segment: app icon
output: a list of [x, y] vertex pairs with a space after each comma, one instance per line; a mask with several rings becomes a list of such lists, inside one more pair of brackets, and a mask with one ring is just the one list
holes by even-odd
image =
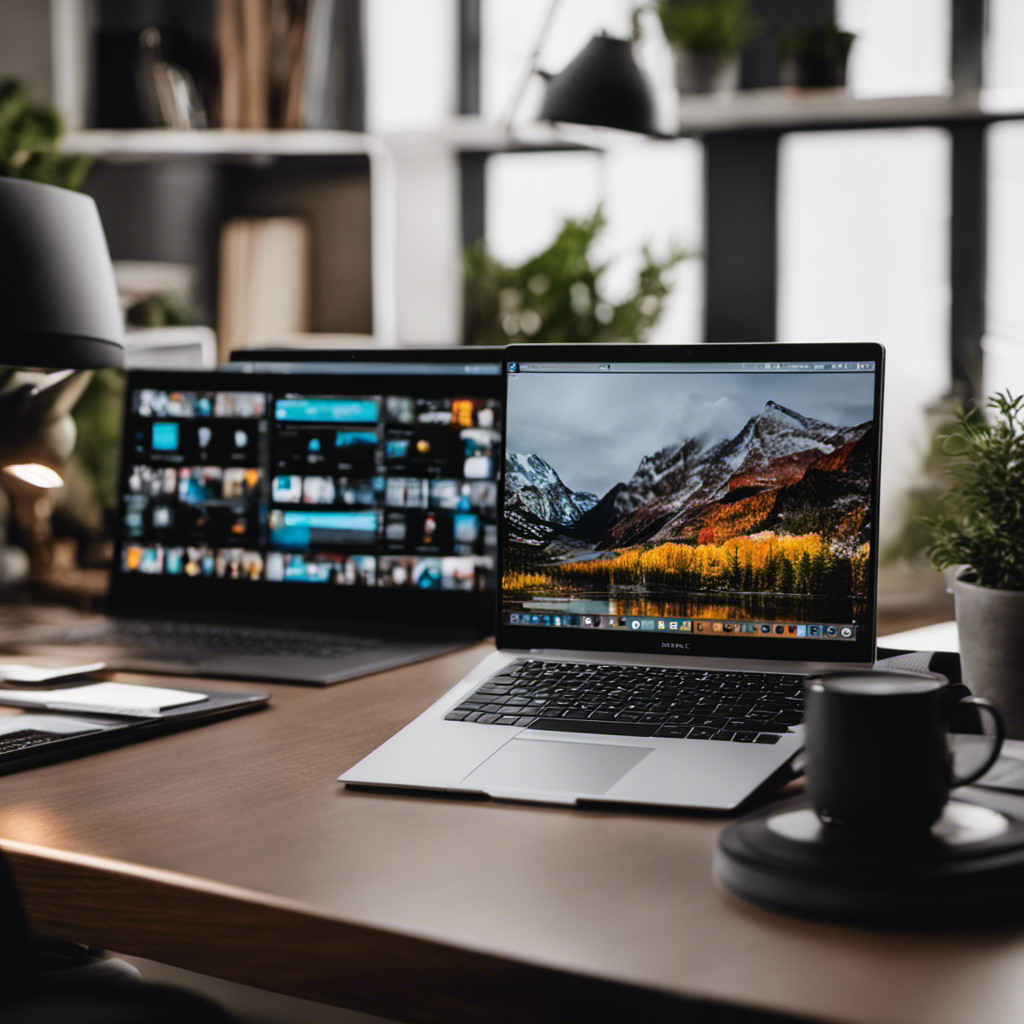
[[787, 632], [790, 634], [795, 634], [797, 628], [795, 624], [791, 624], [787, 626]]
[[630, 624], [632, 629], [635, 630], [639, 629], [641, 626], [641, 622], [637, 619], [633, 619]]
[[620, 616], [618, 623], [619, 627], [624, 628], [627, 626], [627, 620], [625, 616]]
[[712, 623], [712, 628], [713, 632], [723, 632], [723, 624], [719, 622]]
[[605, 627], [615, 627], [617, 623], [617, 620], [615, 616], [608, 616], [605, 620]]
[[770, 633], [772, 627], [768, 624], [761, 624], [761, 633]]
[[645, 630], [655, 630], [655, 620], [651, 619], [643, 619], [641, 628]]
[[848, 627], [843, 627], [841, 630], [841, 636], [845, 638], [850, 638], [853, 634], [852, 628]]
[[683, 620], [680, 624], [681, 631], [688, 632], [692, 631], [692, 624], [691, 620]]
[[837, 631], [835, 626], [829, 625], [826, 630], [826, 634], [831, 637], [836, 635]]
[[804, 624], [797, 624], [797, 635], [804, 637], [807, 635], [807, 626]]
[[669, 630], [678, 630], [679, 624], [677, 620], [673, 620], [669, 622]]
[[593, 617], [589, 616], [584, 616], [582, 622], [583, 620], [583, 625], [588, 627], [593, 626], [594, 622]]
[[704, 623], [699, 621], [695, 623], [695, 627], [696, 631], [700, 632], [704, 632]]
[[519, 623], [519, 616], [516, 612], [509, 615], [509, 623]]
[[514, 362], [510, 362], [508, 365], [508, 369], [511, 374], [517, 372], [518, 364]]
[[556, 626], [562, 626], [562, 616], [557, 615], [553, 617], [553, 624]]
[[550, 626], [552, 623], [552, 619], [551, 615], [545, 614], [543, 617], [543, 624], [546, 626]]
[[809, 636], [820, 636], [820, 627], [817, 625], [809, 625]]
[[658, 620], [657, 625], [658, 630], [663, 630], [666, 628], [666, 624], [664, 620]]
[[565, 618], [566, 625], [574, 627], [578, 627], [580, 624], [580, 617], [577, 615], [570, 615]]
[[733, 624], [728, 622], [723, 624], [722, 628], [724, 632], [733, 632], [734, 628]]
[[783, 634], [785, 631], [785, 626], [781, 624], [775, 626], [775, 630], [774, 630], [776, 634]]

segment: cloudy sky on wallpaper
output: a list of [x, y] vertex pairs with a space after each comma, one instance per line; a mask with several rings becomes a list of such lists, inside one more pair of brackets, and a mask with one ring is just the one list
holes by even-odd
[[695, 436], [712, 443], [736, 435], [750, 418], [762, 412], [769, 399], [807, 417], [839, 426], [852, 426], [871, 419], [873, 406], [873, 374], [733, 374], [523, 374], [509, 381], [507, 447], [510, 452], [541, 455], [570, 489], [588, 491], [600, 497], [617, 483], [629, 481], [643, 457]]

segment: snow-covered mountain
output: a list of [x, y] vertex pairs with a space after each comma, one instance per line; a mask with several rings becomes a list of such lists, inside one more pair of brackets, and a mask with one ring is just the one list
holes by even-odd
[[[842, 428], [801, 414], [770, 400], [736, 435], [708, 447], [697, 438], [667, 446], [643, 458], [629, 482], [616, 484], [601, 498], [570, 493], [551, 466], [539, 456], [507, 455], [508, 510], [526, 512], [566, 537], [602, 550], [647, 541], [714, 539], [717, 543], [757, 523], [785, 530], [788, 523], [820, 522], [820, 528], [852, 535], [863, 531], [867, 506], [871, 458], [870, 423]], [[843, 506], [842, 528], [822, 502], [836, 513]]]
[[574, 492], [567, 488], [553, 468], [539, 455], [507, 452], [505, 461], [506, 512], [524, 510], [546, 523], [567, 526], [577, 521], [586, 509], [591, 508], [598, 502], [596, 496], [587, 492]]

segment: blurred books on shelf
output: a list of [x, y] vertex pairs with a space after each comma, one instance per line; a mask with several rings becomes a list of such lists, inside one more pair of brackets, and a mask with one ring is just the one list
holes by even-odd
[[214, 367], [217, 362], [217, 340], [215, 332], [209, 327], [197, 325], [128, 329], [125, 338], [125, 364], [129, 369], [140, 368], [193, 369]]
[[341, 57], [335, 42], [336, 0], [218, 0], [216, 24], [217, 47], [220, 66], [220, 126], [228, 128], [279, 128], [340, 127], [335, 121], [340, 107], [334, 94], [340, 85], [336, 64]]
[[310, 331], [311, 234], [309, 222], [300, 217], [266, 217], [262, 218], [238, 218], [226, 222], [221, 231], [220, 248], [218, 312], [219, 357], [224, 362], [232, 350], [256, 346]]

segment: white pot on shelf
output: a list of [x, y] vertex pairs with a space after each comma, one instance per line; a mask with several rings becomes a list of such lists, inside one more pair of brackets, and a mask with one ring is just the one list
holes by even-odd
[[674, 47], [675, 57], [675, 80], [678, 91], [683, 95], [702, 94], [720, 94], [732, 92], [738, 88], [740, 73], [740, 62], [738, 54], [712, 54], [698, 53], [678, 45]]

